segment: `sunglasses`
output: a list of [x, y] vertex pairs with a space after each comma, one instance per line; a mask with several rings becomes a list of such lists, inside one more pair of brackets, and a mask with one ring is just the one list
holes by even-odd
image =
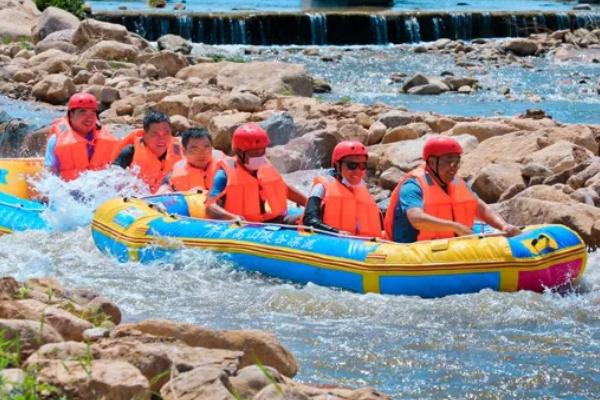
[[344, 162], [344, 163], [349, 170], [353, 171], [357, 169], [357, 168], [361, 170], [366, 170], [367, 166], [367, 163], [365, 162], [358, 162], [346, 161], [348, 162]]

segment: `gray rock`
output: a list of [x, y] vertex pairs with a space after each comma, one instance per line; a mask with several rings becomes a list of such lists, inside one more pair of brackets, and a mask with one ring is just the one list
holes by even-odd
[[54, 32], [69, 29], [76, 30], [79, 26], [80, 22], [78, 18], [72, 14], [62, 9], [50, 6], [50, 7], [46, 8], [40, 17], [37, 23], [32, 30], [32, 42], [35, 44]]
[[404, 92], [408, 92], [411, 88], [418, 86], [425, 85], [429, 84], [429, 80], [425, 75], [418, 73], [407, 80], [402, 87], [402, 91]]
[[441, 87], [439, 85], [435, 84], [427, 84], [423, 85], [415, 86], [409, 89], [407, 93], [411, 94], [420, 95], [434, 95], [441, 94], [443, 91]]
[[299, 136], [296, 129], [292, 116], [285, 112], [273, 116], [259, 124], [267, 131], [271, 141], [271, 146], [283, 145], [288, 143], [292, 139]]
[[379, 121], [384, 124], [388, 128], [393, 128], [402, 125], [406, 125], [412, 122], [417, 122], [421, 120], [413, 114], [409, 112], [397, 110], [393, 110], [388, 112], [387, 112], [379, 117]]
[[162, 36], [158, 39], [157, 44], [159, 50], [168, 50], [179, 53], [184, 54], [190, 54], [192, 50], [192, 44], [187, 40], [180, 36], [171, 34], [166, 35]]

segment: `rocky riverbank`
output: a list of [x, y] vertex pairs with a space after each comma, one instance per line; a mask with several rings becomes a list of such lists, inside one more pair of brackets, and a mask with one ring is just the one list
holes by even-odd
[[165, 320], [150, 320], [133, 323], [121, 323], [122, 315], [118, 305], [89, 289], [65, 288], [52, 278], [34, 278], [22, 283], [10, 277], [2, 277], [0, 282], [0, 341], [3, 345], [0, 360], [9, 362], [0, 373], [0, 395], [5, 396], [22, 389], [27, 378], [36, 379], [37, 387], [47, 395], [66, 396], [70, 399], [104, 398], [113, 400], [162, 398], [167, 399], [251, 399], [260, 400], [277, 399], [380, 400], [388, 397], [370, 388], [351, 389], [328, 385], [310, 385], [292, 380], [299, 367], [294, 357], [272, 334], [258, 331], [223, 331]]

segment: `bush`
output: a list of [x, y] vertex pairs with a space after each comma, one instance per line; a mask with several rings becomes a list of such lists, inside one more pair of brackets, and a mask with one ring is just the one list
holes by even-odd
[[80, 18], [84, 17], [84, 0], [35, 0], [35, 2], [40, 11], [42, 11], [51, 6], [59, 8], [69, 12]]

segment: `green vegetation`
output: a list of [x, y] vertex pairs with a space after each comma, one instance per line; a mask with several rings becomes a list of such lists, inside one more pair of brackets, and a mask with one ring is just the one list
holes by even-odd
[[48, 7], [53, 6], [67, 11], [73, 14], [79, 18], [83, 18], [85, 13], [84, 12], [84, 0], [35, 0], [37, 7], [42, 11]]
[[352, 100], [350, 96], [342, 96], [336, 103], [336, 104], [343, 105], [347, 105], [351, 103], [352, 101]]
[[243, 57], [239, 56], [233, 56], [229, 57], [221, 54], [207, 54], [207, 57], [210, 58], [215, 62], [220, 62], [225, 61], [230, 62], [241, 63], [245, 63], [246, 61]]

